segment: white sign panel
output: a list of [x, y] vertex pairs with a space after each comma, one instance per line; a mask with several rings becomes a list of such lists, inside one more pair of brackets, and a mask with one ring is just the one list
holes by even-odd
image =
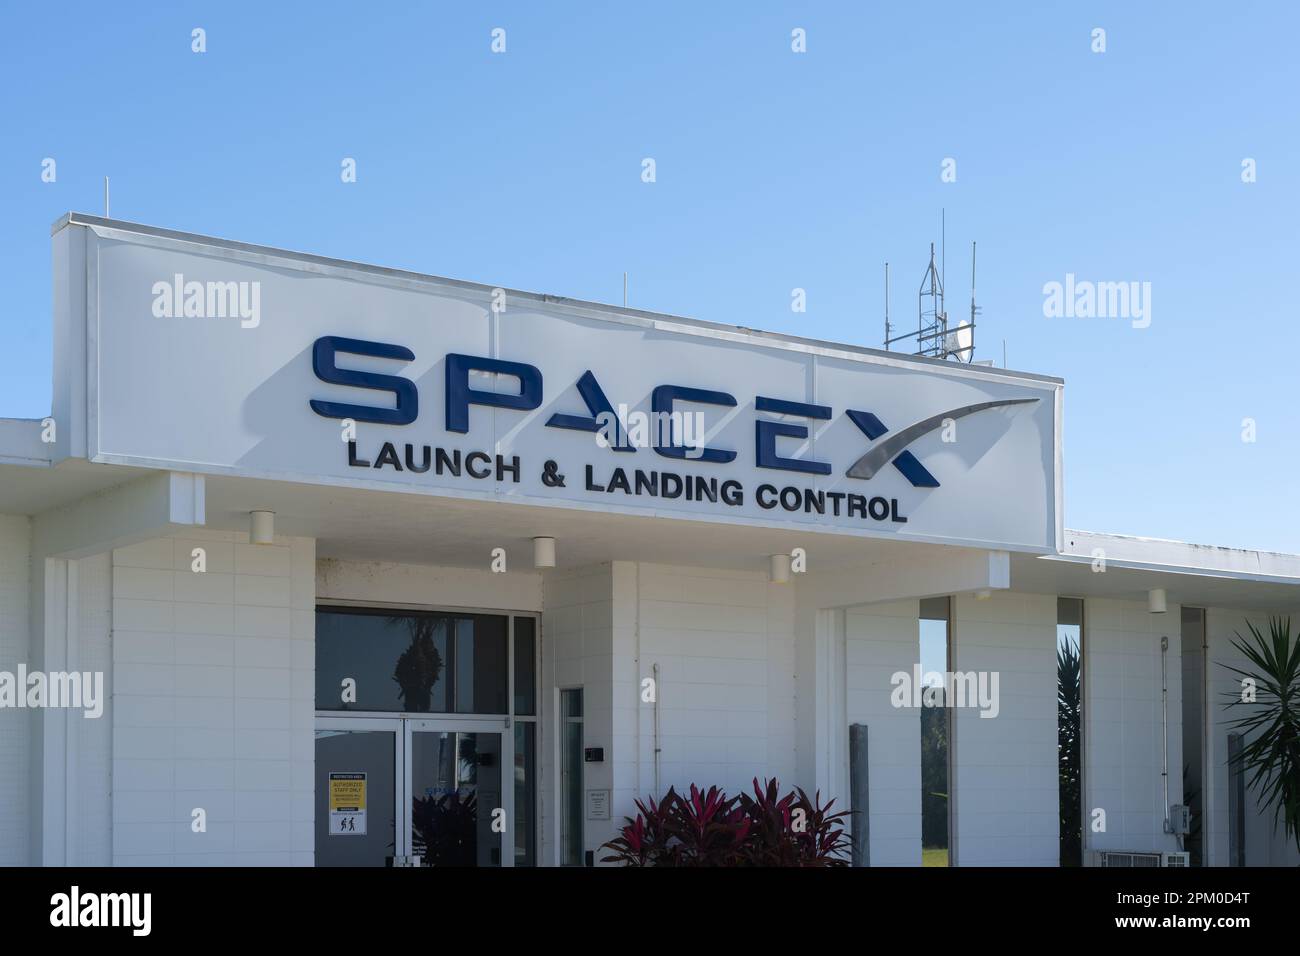
[[586, 792], [587, 798], [587, 809], [586, 818], [590, 820], [610, 820], [610, 790], [590, 790]]
[[87, 235], [87, 452], [96, 461], [444, 495], [1036, 551], [1054, 550], [1057, 531], [1059, 382], [851, 350], [243, 246], [92, 224]]

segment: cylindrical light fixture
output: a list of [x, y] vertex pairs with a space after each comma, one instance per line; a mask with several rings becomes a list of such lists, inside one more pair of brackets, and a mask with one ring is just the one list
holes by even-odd
[[274, 543], [274, 512], [263, 510], [250, 511], [250, 543], [257, 545], [269, 545]]
[[555, 537], [533, 537], [534, 549], [534, 565], [536, 569], [552, 568], [556, 567]]
[[1149, 612], [1155, 614], [1166, 613], [1167, 609], [1167, 603], [1166, 590], [1162, 588], [1148, 590], [1148, 608]]
[[770, 558], [770, 565], [769, 578], [770, 582], [783, 584], [789, 582], [791, 571], [791, 556], [787, 554], [772, 554]]

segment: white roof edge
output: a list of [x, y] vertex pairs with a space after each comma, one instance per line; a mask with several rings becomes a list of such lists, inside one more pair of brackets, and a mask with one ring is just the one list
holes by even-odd
[[23, 465], [38, 467], [51, 467], [53, 444], [44, 442], [42, 436], [44, 426], [42, 420], [24, 419], [0, 418], [0, 463]]
[[657, 322], [666, 322], [705, 333], [720, 332], [742, 336], [767, 347], [826, 350], [864, 359], [931, 367], [961, 374], [1007, 381], [1031, 382], [1039, 385], [1063, 386], [1063, 378], [1034, 373], [959, 363], [866, 347], [761, 330], [545, 293], [540, 293], [300, 252], [68, 211], [51, 225], [51, 236], [72, 225], [103, 228], [266, 255], [395, 278], [429, 281], [489, 294], [498, 288], [511, 295], [549, 304], [597, 310]]
[[1190, 574], [1267, 582], [1300, 584], [1300, 555], [1296, 554], [1195, 544], [1165, 539], [1065, 529], [1062, 554], [1044, 556], [1048, 560], [1060, 560], [1076, 563], [1094, 561], [1099, 550], [1108, 565], [1172, 573]]

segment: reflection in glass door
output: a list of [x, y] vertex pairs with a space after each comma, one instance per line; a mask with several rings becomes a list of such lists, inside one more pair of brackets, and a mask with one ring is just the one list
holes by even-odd
[[513, 766], [512, 737], [486, 725], [431, 720], [413, 720], [409, 722], [409, 792], [411, 853], [420, 857], [422, 866], [444, 867], [501, 866], [503, 842], [512, 814], [513, 788], [503, 788], [503, 766]]

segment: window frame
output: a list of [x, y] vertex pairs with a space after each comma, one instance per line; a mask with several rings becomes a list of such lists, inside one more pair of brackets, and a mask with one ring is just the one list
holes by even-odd
[[[422, 604], [403, 602], [318, 598], [312, 609], [314, 662], [316, 613], [333, 609], [348, 613], [382, 615], [386, 612], [458, 615], [490, 615], [506, 617], [506, 698], [508, 712], [503, 714], [444, 712], [377, 711], [361, 710], [338, 711], [318, 709], [313, 688], [314, 729], [321, 729], [323, 720], [332, 722], [330, 726], [340, 726], [337, 721], [357, 722], [362, 730], [368, 722], [389, 721], [441, 720], [462, 723], [471, 727], [478, 724], [488, 731], [496, 724], [504, 723], [503, 734], [509, 736], [512, 753], [516, 721], [533, 724], [534, 756], [537, 779], [532, 781], [531, 792], [533, 831], [530, 835], [533, 867], [540, 866], [544, 824], [541, 809], [543, 778], [544, 731], [541, 712], [543, 668], [543, 623], [541, 610]], [[533, 649], [534, 713], [530, 715], [515, 715], [515, 618], [525, 617], [533, 619]], [[511, 786], [512, 811], [509, 823], [511, 839], [502, 843], [502, 866], [515, 866], [514, 837], [518, 809], [514, 804]], [[409, 829], [409, 817], [400, 808], [398, 817]]]

